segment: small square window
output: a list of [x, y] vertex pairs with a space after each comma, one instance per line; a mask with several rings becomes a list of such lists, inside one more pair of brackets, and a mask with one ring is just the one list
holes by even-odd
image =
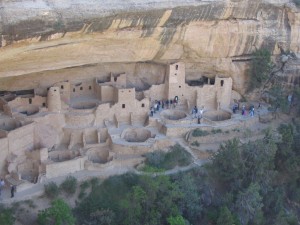
[[89, 86], [89, 90], [93, 89], [91, 88], [93, 87]]
[[75, 88], [73, 88], [73, 92], [75, 92]]
[[143, 102], [141, 106], [143, 109], [145, 106], [145, 104]]
[[122, 104], [122, 108], [125, 108], [125, 104]]
[[46, 107], [46, 103], [43, 103], [42, 106], [45, 107]]
[[83, 87], [80, 87], [80, 90], [83, 90]]
[[33, 99], [29, 98], [29, 104], [32, 104], [32, 100]]
[[64, 87], [65, 86], [61, 85], [61, 89], [64, 89]]
[[181, 86], [178, 87], [181, 88]]

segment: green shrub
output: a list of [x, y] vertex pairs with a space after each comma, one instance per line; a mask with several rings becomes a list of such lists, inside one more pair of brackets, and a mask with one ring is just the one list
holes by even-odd
[[186, 225], [185, 219], [180, 215], [179, 215], [175, 217], [174, 216], [167, 218], [167, 221], [169, 225]]
[[165, 160], [166, 154], [166, 153], [160, 150], [159, 150], [157, 151], [156, 151], [148, 153], [145, 155], [146, 159], [146, 165], [148, 165], [152, 167], [155, 167], [160, 168], [160, 167]]
[[145, 165], [142, 169], [142, 171], [150, 173], [158, 173], [166, 171], [165, 170], [161, 168], [153, 167], [154, 166]]
[[214, 129], [210, 132], [213, 134], [222, 133], [222, 130], [220, 129]]
[[60, 185], [60, 189], [62, 190], [69, 195], [73, 195], [76, 191], [77, 187], [77, 179], [75, 177], [69, 176], [65, 179], [65, 181]]
[[98, 178], [97, 177], [93, 177], [90, 181], [90, 183], [92, 187], [93, 188], [95, 188], [98, 184], [99, 186], [99, 182], [100, 183]]
[[191, 143], [192, 146], [196, 146], [199, 147], [200, 145], [201, 144], [197, 141], [195, 141]]
[[254, 88], [258, 88], [268, 79], [272, 69], [271, 54], [269, 50], [265, 49], [258, 49], [260, 50], [256, 50], [253, 54], [253, 58], [251, 62], [250, 69], [250, 83], [249, 90], [253, 90]]
[[86, 194], [82, 189], [78, 195], [78, 199], [80, 199], [80, 200], [84, 198], [86, 195]]
[[44, 185], [45, 193], [45, 194], [47, 197], [52, 199], [58, 196], [59, 194], [59, 189], [56, 183], [52, 182], [49, 183]]
[[[85, 192], [92, 184], [91, 185], [90, 181], [84, 181], [84, 182], [80, 184], [80, 191], [78, 195], [79, 200], [80, 199], [82, 199], [86, 196], [86, 192]], [[97, 177], [96, 180], [93, 181], [94, 184], [95, 182], [94, 187], [98, 181], [97, 182]]]
[[84, 181], [84, 182], [80, 184], [80, 186], [81, 190], [85, 190], [90, 187], [90, 183], [88, 181]]
[[294, 0], [294, 3], [298, 6], [300, 6], [300, 0]]
[[166, 153], [165, 160], [163, 163], [163, 168], [167, 169], [171, 169], [175, 167], [176, 166], [184, 166], [188, 165], [192, 162], [190, 153], [186, 151], [183, 147], [178, 144], [176, 144], [170, 148], [170, 151]]
[[236, 132], [240, 132], [240, 129], [236, 128], [235, 128], [231, 131]]
[[0, 224], [3, 225], [13, 225], [15, 220], [15, 218], [13, 212], [10, 208], [6, 208], [2, 205], [0, 205]]
[[144, 156], [146, 157], [145, 166], [142, 171], [148, 170], [145, 172], [163, 172], [159, 169], [166, 170], [171, 169], [175, 167], [176, 166], [185, 166], [191, 163], [191, 156], [183, 147], [178, 144], [177, 144], [173, 146], [172, 146], [168, 152], [164, 152], [160, 150], [159, 151], [155, 151], [151, 153], [148, 153]]
[[196, 129], [192, 132], [192, 136], [196, 137], [200, 137], [209, 135], [209, 132], [208, 131], [204, 131], [197, 128], [198, 129]]
[[51, 207], [41, 211], [39, 211], [38, 216], [38, 223], [41, 225], [46, 225], [51, 224], [60, 225], [64, 224], [69, 225], [74, 225], [76, 221], [72, 213], [72, 211], [68, 204], [66, 203], [61, 199], [56, 199], [51, 203]]

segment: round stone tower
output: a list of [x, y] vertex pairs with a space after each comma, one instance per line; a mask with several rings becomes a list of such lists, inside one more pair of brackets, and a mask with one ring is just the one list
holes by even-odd
[[48, 91], [47, 100], [47, 106], [49, 111], [52, 112], [60, 112], [61, 110], [61, 104], [60, 91], [59, 87], [50, 87]]

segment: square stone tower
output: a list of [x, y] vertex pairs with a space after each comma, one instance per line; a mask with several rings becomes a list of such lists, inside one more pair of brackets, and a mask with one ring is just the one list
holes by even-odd
[[170, 64], [167, 69], [166, 84], [166, 98], [169, 99], [174, 99], [176, 95], [180, 99], [185, 99], [185, 64], [181, 62], [177, 62], [179, 63]]

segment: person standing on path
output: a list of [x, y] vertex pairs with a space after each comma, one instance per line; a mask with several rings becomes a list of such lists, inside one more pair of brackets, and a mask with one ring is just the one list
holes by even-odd
[[2, 190], [3, 188], [4, 190], [5, 183], [3, 179], [1, 177], [0, 184], [0, 196], [1, 198]]
[[16, 193], [16, 186], [15, 185], [11, 185], [11, 198], [15, 197], [14, 196], [15, 191]]

